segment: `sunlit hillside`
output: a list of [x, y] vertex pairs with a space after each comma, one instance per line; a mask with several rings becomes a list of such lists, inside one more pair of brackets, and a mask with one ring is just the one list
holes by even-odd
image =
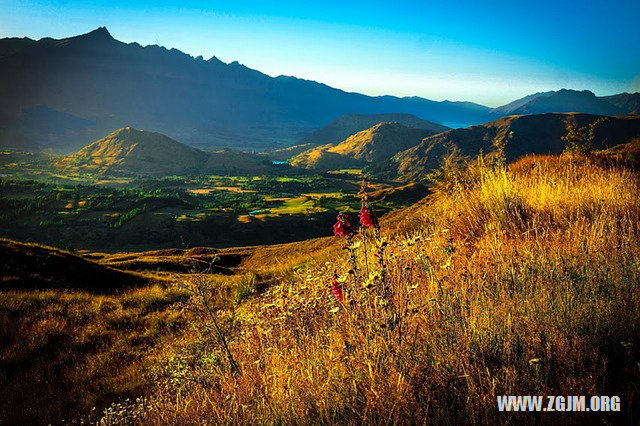
[[414, 128], [395, 122], [380, 122], [371, 127], [353, 134], [339, 143], [335, 144], [328, 144], [313, 148], [296, 155], [291, 161], [292, 166], [320, 170], [329, 170], [354, 167], [363, 167], [370, 163], [379, 162], [387, 159], [399, 152], [419, 144], [424, 138], [438, 132], [434, 130]]
[[390, 113], [392, 114], [351, 114], [345, 115], [334, 120], [325, 126], [316, 130], [309, 135], [302, 139], [302, 142], [316, 145], [337, 144], [348, 138], [350, 136], [384, 122], [388, 123], [392, 122], [401, 124], [404, 126], [412, 128], [430, 130], [436, 134], [450, 129], [443, 125], [425, 120], [410, 114]]
[[516, 115], [507, 116], [484, 124], [461, 129], [454, 129], [428, 137], [419, 144], [398, 153], [387, 161], [373, 165], [370, 170], [375, 174], [412, 180], [428, 174], [439, 167], [442, 158], [455, 146], [463, 155], [474, 157], [482, 152], [486, 153], [492, 151], [496, 140], [508, 141], [505, 154], [508, 160], [512, 161], [528, 154], [560, 154], [566, 145], [562, 138], [567, 132], [567, 124], [573, 124], [584, 129], [593, 127], [593, 144], [596, 149], [608, 148], [628, 142], [640, 135], [640, 115], [625, 115], [610, 117], [578, 113], [546, 113], [544, 114]]
[[154, 176], [212, 174], [248, 174], [267, 173], [283, 170], [274, 167], [272, 163], [244, 152], [229, 150], [206, 152], [178, 142], [160, 133], [147, 131], [127, 127], [119, 129], [100, 139], [84, 147], [76, 153], [61, 158], [55, 162], [55, 166], [67, 173], [88, 173], [97, 175]]
[[[600, 419], [637, 419], [639, 374], [637, 370], [640, 314], [639, 173], [624, 168], [604, 166], [583, 158], [553, 157], [527, 157], [505, 170], [477, 162], [465, 170], [450, 168], [441, 177], [432, 196], [410, 209], [393, 213], [382, 221], [383, 239], [376, 241], [370, 230], [366, 241], [356, 237], [357, 268], [353, 274], [347, 250], [336, 250], [292, 272], [289, 276], [226, 315], [234, 325], [230, 347], [243, 373], [233, 376], [221, 359], [214, 370], [188, 370], [208, 385], [160, 384], [147, 414], [152, 421], [180, 423], [196, 418], [219, 422], [231, 417], [237, 423], [311, 421], [349, 423], [433, 422], [494, 422], [521, 419], [496, 412], [495, 395], [619, 395], [624, 404], [619, 418], [603, 412]], [[330, 294], [334, 271], [347, 297], [343, 303]], [[164, 359], [167, 377], [177, 374], [174, 354]], [[178, 356], [187, 356], [189, 343]]]
[[[194, 256], [227, 265], [227, 276], [199, 266], [182, 273], [159, 273], [156, 286], [109, 295], [21, 291], [2, 294], [0, 310], [4, 322], [21, 324], [1, 358], [23, 381], [6, 381], [17, 393], [32, 370], [50, 372], [57, 364], [46, 364], [49, 350], [82, 380], [89, 374], [81, 368], [89, 361], [102, 386], [84, 387], [85, 397], [75, 407], [48, 405], [30, 417], [50, 422], [61, 416], [98, 420], [118, 424], [128, 421], [163, 424], [218, 423], [347, 423], [478, 422], [483, 423], [531, 421], [537, 417], [530, 412], [526, 418], [496, 411], [496, 395], [619, 395], [622, 413], [589, 413], [588, 421], [638, 421], [640, 375], [638, 371], [640, 332], [640, 175], [625, 162], [564, 155], [526, 157], [504, 169], [496, 159], [480, 158], [467, 164], [450, 158], [432, 183], [432, 194], [414, 206], [387, 214], [380, 220], [380, 238], [368, 227], [364, 240], [355, 214], [347, 218], [356, 233], [351, 241], [339, 236], [299, 243], [212, 252], [160, 252], [138, 255], [158, 268], [163, 255], [178, 263]], [[95, 261], [124, 270], [136, 256], [94, 255]], [[36, 402], [37, 394], [27, 401], [15, 396], [4, 400], [5, 411]], [[81, 341], [104, 341], [104, 345], [82, 347]], [[63, 385], [47, 384], [49, 396]], [[71, 339], [54, 331], [70, 329]], [[87, 408], [95, 401], [99, 408], [92, 414]], [[571, 422], [588, 418], [571, 413]], [[213, 289], [200, 298], [198, 288]], [[543, 413], [558, 420], [562, 413]], [[109, 400], [118, 403], [103, 411]]]

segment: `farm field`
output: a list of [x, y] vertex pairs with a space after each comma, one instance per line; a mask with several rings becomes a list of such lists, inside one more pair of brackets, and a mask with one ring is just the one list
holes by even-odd
[[[65, 175], [49, 167], [46, 155], [4, 151], [0, 157], [0, 212], [1, 236], [48, 244], [73, 250], [145, 250], [161, 248], [202, 246], [223, 247], [287, 242], [326, 235], [328, 227], [338, 211], [354, 211], [360, 206], [356, 196], [359, 186], [358, 175], [246, 176], [165, 176], [157, 178], [128, 176], [107, 177], [84, 174]], [[390, 196], [382, 198], [374, 207], [381, 213], [412, 204], [427, 191], [392, 191], [399, 185], [392, 182], [372, 182], [372, 188], [379, 191], [388, 191]]]

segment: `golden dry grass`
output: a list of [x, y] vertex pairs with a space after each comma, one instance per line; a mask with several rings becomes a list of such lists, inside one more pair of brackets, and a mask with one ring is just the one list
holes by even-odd
[[[19, 333], [3, 333], [3, 341], [12, 341], [0, 358], [6, 367], [33, 361], [28, 377], [66, 377], [82, 404], [52, 403], [59, 385], [40, 388], [27, 381], [7, 387], [30, 397], [4, 401], [7, 408], [28, 410], [10, 419], [54, 419], [69, 411], [85, 417], [84, 408], [143, 394], [145, 400], [122, 402], [104, 414], [104, 423], [183, 424], [300, 424], [492, 423], [557, 421], [637, 423], [640, 404], [640, 290], [640, 176], [636, 171], [576, 157], [526, 157], [504, 170], [476, 161], [453, 184], [441, 185], [426, 200], [382, 218], [388, 297], [380, 300], [381, 280], [365, 285], [367, 263], [372, 276], [380, 273], [374, 239], [369, 233], [367, 262], [363, 256], [364, 242], [359, 236], [358, 279], [348, 274], [350, 260], [338, 237], [271, 246], [220, 250], [215, 253], [237, 260], [234, 276], [194, 276], [214, 280], [216, 314], [243, 374], [233, 375], [208, 325], [175, 308], [184, 294], [159, 286], [100, 296], [54, 292], [0, 294], [0, 314], [5, 326], [18, 319]], [[620, 395], [622, 413], [510, 414], [497, 412], [496, 394], [528, 395]], [[335, 270], [344, 282], [347, 301], [341, 304], [331, 295], [330, 282]], [[124, 265], [133, 260], [134, 254], [105, 256], [100, 262]], [[49, 403], [49, 418], [32, 415], [38, 396]], [[158, 263], [165, 254], [179, 258], [187, 253], [148, 253], [144, 256]], [[177, 283], [189, 282], [193, 275], [173, 275]]]
[[96, 406], [100, 410], [116, 399], [139, 395], [148, 384], [145, 372], [151, 367], [148, 361], [149, 354], [161, 347], [184, 328], [185, 318], [167, 307], [185, 298], [184, 292], [151, 286], [119, 294], [99, 295], [81, 292], [66, 292], [57, 290], [35, 291], [0, 291], [0, 422], [11, 424], [58, 424], [64, 419], [72, 420]]
[[[334, 270], [344, 275], [349, 268], [346, 255], [337, 251], [327, 252], [278, 280], [277, 285], [220, 316], [232, 322], [231, 349], [244, 374], [231, 376], [221, 361], [216, 368], [198, 372], [206, 385], [160, 385], [144, 417], [151, 423], [187, 424], [204, 422], [244, 424], [265, 423], [456, 423], [533, 422], [542, 420], [533, 415], [498, 414], [495, 395], [620, 395], [622, 402], [622, 414], [566, 414], [568, 421], [637, 420], [640, 378], [637, 367], [640, 338], [640, 251], [638, 223], [640, 208], [638, 173], [621, 168], [604, 168], [590, 161], [555, 157], [529, 157], [511, 166], [509, 171], [486, 167], [466, 186], [451, 192], [439, 192], [412, 209], [392, 216], [384, 222], [393, 230], [386, 250], [387, 278], [392, 294], [387, 305], [376, 303], [377, 286], [363, 288], [362, 282], [347, 277], [348, 302], [342, 305], [330, 296], [329, 283]], [[171, 353], [158, 362], [172, 372]], [[390, 305], [394, 305], [399, 323], [391, 321]], [[369, 265], [373, 270], [377, 264], [370, 252]], [[392, 220], [406, 225], [391, 227]], [[359, 270], [366, 268], [360, 256]]]

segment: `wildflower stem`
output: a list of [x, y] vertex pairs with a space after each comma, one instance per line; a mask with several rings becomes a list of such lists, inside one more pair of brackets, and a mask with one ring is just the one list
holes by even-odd
[[363, 226], [361, 226], [362, 239], [363, 243], [364, 256], [365, 262], [366, 274], [367, 278], [370, 274], [368, 259], [368, 252], [367, 243], [366, 228]]

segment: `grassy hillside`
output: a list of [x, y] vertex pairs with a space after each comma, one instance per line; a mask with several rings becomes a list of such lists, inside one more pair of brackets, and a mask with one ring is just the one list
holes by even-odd
[[[215, 317], [240, 372], [233, 374], [209, 316], [200, 317], [178, 307], [195, 302], [177, 289], [160, 285], [95, 297], [82, 292], [20, 291], [0, 292], [0, 312], [4, 321], [19, 324], [18, 332], [4, 333], [2, 355], [3, 371], [14, 371], [2, 387], [12, 395], [3, 399], [5, 419], [53, 419], [73, 415], [119, 423], [130, 421], [161, 424], [222, 423], [397, 423], [430, 421], [435, 423], [568, 421], [573, 422], [638, 422], [640, 377], [637, 368], [640, 357], [640, 174], [625, 163], [578, 157], [527, 156], [505, 169], [483, 157], [467, 164], [454, 163], [440, 173], [431, 195], [413, 206], [387, 214], [380, 220], [381, 240], [369, 228], [365, 241], [359, 231], [350, 245], [341, 236], [275, 246], [219, 250], [163, 251], [144, 254], [92, 255], [95, 262], [127, 270], [137, 260], [158, 266], [160, 260], [210, 259], [216, 254], [230, 275], [181, 273], [170, 275], [178, 285], [207, 282]], [[498, 413], [495, 395], [523, 395], [619, 395], [622, 413]], [[54, 390], [76, 389], [83, 402], [54, 399]], [[50, 395], [37, 414], [32, 408], [40, 392]], [[341, 302], [331, 292], [337, 284], [346, 293]], [[91, 418], [83, 409], [94, 403], [100, 408]], [[121, 404], [101, 413], [108, 400]], [[351, 263], [348, 247], [355, 251], [356, 267]], [[138, 401], [118, 399], [137, 395], [146, 398]], [[356, 231], [357, 218], [348, 216]]]
[[[426, 138], [420, 144], [398, 153], [391, 160], [371, 166], [372, 172], [387, 177], [400, 177], [406, 179], [413, 179], [426, 175], [439, 167], [443, 158], [455, 147], [464, 155], [472, 157], [482, 152], [487, 153], [494, 150], [494, 139], [504, 140], [513, 131], [512, 138], [508, 142], [506, 148], [507, 159], [511, 161], [529, 154], [560, 154], [566, 145], [562, 138], [567, 132], [567, 123], [574, 123], [579, 127], [584, 127], [602, 117], [595, 115], [571, 113], [567, 114], [548, 113], [542, 114], [508, 116], [482, 125], [461, 129], [455, 129]], [[596, 126], [594, 136], [594, 148], [599, 149], [610, 147], [627, 142], [640, 135], [640, 116], [634, 115], [611, 117]]]
[[370, 163], [378, 162], [387, 159], [395, 154], [419, 143], [423, 138], [432, 135], [434, 131], [408, 127], [402, 124], [393, 122], [386, 122], [376, 124], [368, 129], [355, 133], [336, 145], [329, 144], [310, 149], [296, 156], [291, 160], [291, 164], [295, 167], [320, 170], [333, 170], [364, 166]]
[[[381, 223], [385, 236], [385, 280], [351, 277], [347, 252], [329, 252], [234, 310], [237, 332], [232, 334], [231, 349], [243, 373], [235, 377], [222, 367], [216, 372], [193, 372], [209, 385], [183, 388], [161, 384], [146, 415], [154, 422], [183, 423], [193, 419], [243, 423], [313, 421], [326, 423], [435, 422], [533, 422], [534, 414], [497, 413], [495, 395], [620, 395], [623, 413], [546, 413], [544, 419], [566, 419], [572, 422], [635, 421], [640, 403], [638, 361], [640, 294], [639, 176], [637, 172], [617, 167], [604, 167], [592, 161], [553, 157], [527, 157], [505, 171], [480, 164], [442, 181], [432, 196], [408, 210], [396, 212]], [[331, 296], [330, 283], [334, 270], [345, 279], [346, 302], [341, 303]], [[369, 268], [374, 276], [381, 273], [373, 251], [379, 251], [369, 233]], [[358, 275], [367, 269], [359, 246]]]
[[1, 239], [0, 252], [3, 260], [0, 272], [2, 286], [0, 297], [0, 423], [15, 424], [47, 424], [77, 417], [78, 413], [90, 413], [93, 407], [103, 408], [116, 399], [140, 395], [147, 384], [143, 372], [149, 366], [148, 355], [185, 326], [185, 318], [167, 307], [186, 298], [184, 292], [168, 288], [166, 278], [149, 271], [123, 272], [104, 264], [55, 248]]
[[54, 165], [68, 173], [88, 173], [100, 175], [150, 176], [213, 174], [255, 174], [282, 171], [282, 167], [276, 168], [267, 160], [238, 151], [226, 150], [207, 152], [182, 144], [160, 133], [139, 130], [129, 127], [113, 131], [106, 137], [86, 146], [74, 154], [61, 158]]
[[316, 145], [335, 144], [339, 143], [355, 133], [368, 129], [377, 124], [383, 122], [396, 122], [408, 127], [420, 129], [430, 130], [436, 133], [448, 130], [449, 128], [443, 125], [425, 120], [410, 114], [349, 114], [336, 119], [302, 139], [302, 143]]
[[610, 161], [626, 163], [632, 166], [640, 166], [640, 138], [635, 138], [629, 142], [596, 152], [597, 157]]
[[98, 293], [141, 286], [149, 283], [144, 276], [122, 272], [104, 266], [65, 251], [35, 244], [25, 244], [6, 239], [0, 237], [0, 254], [3, 260], [0, 266], [0, 285], [3, 290], [12, 288], [23, 289], [67, 288], [76, 289], [82, 289], [91, 292]]
[[270, 150], [266, 152], [266, 156], [270, 159], [277, 161], [287, 161], [299, 154], [303, 152], [316, 147], [316, 145], [312, 143], [303, 143], [284, 148], [278, 149]]
[[86, 146], [74, 154], [61, 159], [57, 164], [61, 168], [72, 171], [92, 172], [97, 174], [114, 173], [155, 174], [185, 174], [202, 168], [204, 159], [201, 151], [179, 143], [168, 137], [159, 133], [143, 131], [127, 127], [112, 132], [104, 138]]
[[[82, 256], [51, 247], [20, 243], [4, 239], [0, 243], [0, 251], [5, 262], [0, 270], [3, 285], [0, 296], [0, 424], [57, 424], [63, 421], [98, 421], [113, 402], [133, 401], [152, 388], [157, 370], [157, 359], [165, 353], [175, 352], [174, 345], [199, 334], [200, 330], [192, 327], [193, 316], [185, 307], [190, 293], [175, 283], [187, 282], [204, 271], [216, 287], [217, 306], [229, 309], [292, 267], [310, 258], [310, 249], [321, 254], [334, 243], [331, 239], [322, 239], [286, 245], [217, 250], [208, 248], [176, 249], [112, 254], [86, 253]], [[124, 417], [120, 417], [110, 424], [122, 424]]]

